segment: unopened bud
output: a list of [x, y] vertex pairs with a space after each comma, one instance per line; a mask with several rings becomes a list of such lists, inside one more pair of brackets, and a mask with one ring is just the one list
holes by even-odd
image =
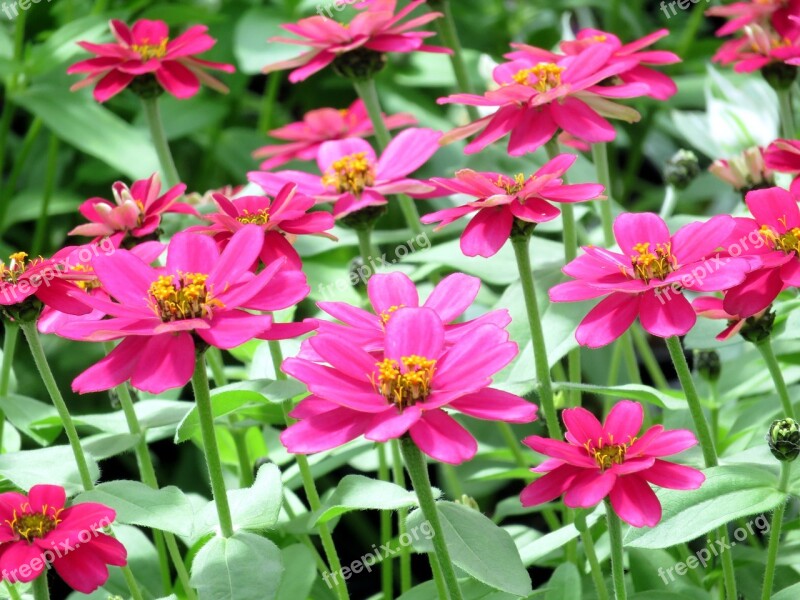
[[694, 356], [695, 368], [699, 375], [705, 380], [709, 382], [714, 382], [719, 379], [721, 371], [721, 361], [718, 353], [713, 350], [696, 350]]
[[698, 158], [693, 151], [681, 149], [668, 160], [665, 166], [664, 173], [664, 180], [678, 190], [685, 189], [698, 176], [700, 171]]
[[800, 454], [800, 426], [794, 419], [788, 418], [773, 421], [769, 429], [767, 439], [771, 452], [778, 460], [789, 462], [794, 461]]
[[740, 331], [740, 335], [746, 340], [752, 343], [756, 344], [760, 343], [769, 338], [771, 334], [776, 313], [769, 308], [762, 312], [746, 319], [744, 324]]
[[380, 52], [361, 47], [351, 51], [340, 54], [334, 60], [331, 66], [338, 75], [356, 81], [367, 81], [384, 68], [386, 64], [386, 55], [382, 52]]
[[795, 66], [789, 65], [783, 62], [776, 62], [766, 66], [761, 69], [761, 73], [764, 78], [773, 89], [777, 91], [781, 91], [789, 89], [796, 80], [798, 68]]

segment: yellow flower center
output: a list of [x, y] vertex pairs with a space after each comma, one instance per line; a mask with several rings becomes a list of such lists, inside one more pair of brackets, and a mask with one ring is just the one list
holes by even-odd
[[10, 255], [8, 266], [0, 260], [0, 280], [9, 283], [15, 283], [21, 274], [29, 267], [35, 264], [39, 259], [31, 261], [27, 260], [28, 254], [24, 252], [17, 252]]
[[512, 195], [518, 193], [524, 186], [526, 182], [526, 179], [523, 173], [519, 173], [514, 176], [513, 180], [508, 177], [500, 176], [495, 183], [496, 186], [504, 189], [508, 195]]
[[251, 214], [246, 208], [242, 214], [237, 217], [237, 221], [246, 224], [266, 225], [269, 220], [269, 213], [268, 209], [261, 209]]
[[760, 229], [760, 233], [765, 238], [767, 242], [771, 244], [774, 250], [784, 252], [785, 254], [800, 253], [800, 228], [793, 228], [783, 234], [779, 234], [767, 225], [763, 225]]
[[199, 273], [180, 273], [177, 277], [172, 275], [159, 277], [149, 288], [149, 295], [153, 302], [153, 309], [163, 322], [168, 322], [187, 319], [204, 318], [211, 316], [213, 309], [225, 306], [221, 302], [213, 297], [212, 291], [207, 288], [206, 283], [208, 275]]
[[379, 317], [381, 321], [384, 326], [388, 323], [393, 313], [400, 309], [405, 307], [405, 305], [393, 305], [380, 313]]
[[677, 260], [671, 252], [671, 244], [657, 244], [654, 252], [650, 251], [650, 242], [645, 242], [634, 245], [634, 250], [637, 254], [631, 256], [632, 265], [637, 278], [647, 282], [653, 279], [663, 280], [670, 273], [676, 269], [678, 265]]
[[154, 58], [159, 59], [163, 58], [166, 55], [169, 38], [165, 38], [157, 45], [149, 44], [147, 43], [139, 45], [135, 44], [131, 48], [140, 55], [143, 62]]
[[[87, 280], [76, 280], [72, 282], [85, 291], [89, 291], [101, 287], [101, 284], [98, 278], [94, 277], [93, 279]], [[95, 275], [92, 267], [88, 265], [77, 264], [71, 268], [73, 272], [84, 273], [88, 275]]]
[[625, 459], [628, 447], [635, 442], [636, 438], [632, 438], [628, 443], [618, 444], [613, 443], [613, 438], [610, 434], [607, 440], [599, 439], [596, 446], [593, 440], [587, 441], [584, 446], [588, 454], [596, 463], [601, 470], [606, 470], [610, 468], [615, 464], [622, 464]]
[[431, 392], [430, 385], [434, 374], [436, 361], [416, 355], [401, 358], [404, 369], [400, 369], [397, 361], [390, 359], [386, 359], [376, 364], [379, 371], [371, 376], [373, 385], [377, 391], [383, 395], [389, 403], [394, 404], [401, 410], [420, 401], [425, 401]]
[[374, 169], [364, 151], [342, 157], [334, 162], [322, 178], [322, 185], [334, 187], [338, 193], [348, 192], [358, 196], [366, 187], [374, 184], [375, 178]]
[[541, 93], [543, 93], [561, 85], [561, 73], [566, 69], [553, 63], [541, 63], [530, 68], [521, 70], [513, 75], [513, 79], [516, 83], [530, 87]]
[[26, 504], [22, 508], [26, 511], [19, 515], [14, 509], [12, 521], [5, 521], [16, 534], [30, 542], [37, 538], [43, 538], [61, 522], [59, 516], [63, 509], [49, 511], [47, 505], [42, 506], [42, 512], [38, 513], [29, 512], [31, 507]]

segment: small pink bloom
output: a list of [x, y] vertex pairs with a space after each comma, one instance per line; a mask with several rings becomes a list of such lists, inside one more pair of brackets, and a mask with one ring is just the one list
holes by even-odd
[[90, 341], [123, 340], [109, 355], [74, 379], [73, 389], [80, 393], [110, 389], [128, 380], [138, 389], [154, 393], [185, 385], [192, 376], [197, 341], [224, 349], [230, 349], [257, 337], [277, 339], [284, 333], [292, 336], [309, 331], [314, 324], [273, 325], [272, 315], [251, 312], [280, 310], [298, 303], [309, 291], [304, 275], [299, 270], [283, 269], [285, 259], [273, 262], [255, 276], [251, 270], [259, 255], [264, 241], [264, 232], [257, 225], [248, 225], [234, 234], [222, 253], [209, 236], [183, 232], [175, 235], [168, 246], [166, 267], [154, 268], [130, 252], [121, 249], [108, 256], [100, 255], [93, 259], [91, 265], [98, 280], [113, 301], [94, 295], [85, 294], [81, 299], [86, 305], [108, 315], [104, 320], [74, 320], [57, 329], [57, 334], [70, 339]]
[[363, 435], [368, 440], [383, 442], [408, 434], [422, 451], [436, 460], [452, 464], [459, 464], [472, 458], [477, 450], [477, 443], [470, 433], [444, 409], [449, 408], [476, 418], [520, 423], [534, 421], [537, 409], [535, 405], [509, 393], [490, 388], [491, 377], [511, 362], [517, 353], [517, 346], [503, 329], [492, 324], [476, 326], [451, 343], [446, 343], [445, 324], [432, 308], [398, 309], [386, 323], [384, 353], [372, 354], [354, 345], [346, 337], [327, 334], [314, 336], [309, 343], [328, 366], [299, 358], [284, 360], [283, 371], [307, 385], [312, 395], [301, 401], [290, 415], [300, 420], [282, 432], [281, 440], [290, 453], [305, 454], [331, 449]]
[[[719, 334], [715, 337], [719, 341], [725, 341], [739, 333], [746, 323], [747, 319], [738, 315], [732, 315], [725, 311], [724, 306], [723, 299], [711, 296], [704, 296], [695, 299], [692, 303], [693, 308], [699, 316], [710, 319], [727, 321], [727, 327]], [[752, 316], [757, 319], [764, 315], [767, 309]]]
[[266, 265], [283, 257], [292, 268], [298, 269], [302, 268], [302, 262], [292, 244], [298, 235], [317, 235], [336, 240], [335, 236], [324, 232], [333, 227], [334, 219], [330, 213], [320, 211], [308, 212], [316, 204], [313, 198], [296, 194], [297, 186], [288, 182], [279, 191], [273, 200], [266, 196], [247, 196], [231, 199], [221, 194], [214, 194], [213, 198], [219, 208], [219, 212], [204, 216], [211, 224], [190, 227], [185, 231], [211, 234], [222, 251], [235, 233], [248, 225], [258, 225], [264, 232], [265, 236], [260, 259]]
[[186, 194], [185, 199], [187, 203], [193, 206], [202, 206], [215, 204], [213, 197], [216, 194], [221, 194], [229, 198], [231, 198], [237, 195], [244, 189], [245, 185], [232, 185], [228, 184], [216, 189], [207, 190], [204, 194], [196, 191]]
[[[331, 108], [323, 108], [310, 111], [304, 115], [303, 120], [269, 131], [271, 136], [287, 143], [264, 146], [252, 153], [255, 158], [267, 158], [259, 167], [264, 170], [269, 170], [282, 165], [292, 160], [314, 160], [323, 142], [354, 137], [366, 137], [374, 134], [373, 126], [362, 101], [358, 99], [347, 109], [338, 110]], [[383, 120], [388, 130], [415, 125], [417, 121], [413, 115], [405, 113], [389, 116], [383, 114]]]
[[332, 202], [334, 217], [339, 218], [367, 207], [387, 204], [386, 195], [399, 194], [421, 194], [431, 191], [433, 187], [423, 182], [407, 177], [419, 168], [440, 148], [437, 143], [442, 133], [430, 129], [412, 128], [401, 132], [392, 140], [379, 158], [369, 143], [361, 138], [350, 138], [322, 143], [317, 156], [317, 164], [321, 175], [314, 175], [300, 171], [252, 172], [248, 174], [249, 180], [263, 188], [269, 194], [276, 194], [288, 183], [296, 183], [300, 194], [313, 197], [318, 202]]
[[724, 311], [744, 318], [752, 316], [767, 308], [784, 288], [800, 286], [800, 210], [797, 197], [782, 188], [775, 187], [749, 192], [744, 199], [754, 218], [738, 218], [735, 237], [750, 241], [749, 253], [759, 262], [754, 263], [754, 268], [741, 283], [728, 290], [724, 300]]
[[362, 49], [380, 53], [407, 53], [419, 51], [423, 52], [452, 53], [449, 48], [426, 45], [423, 40], [436, 34], [432, 32], [413, 30], [442, 16], [439, 12], [431, 12], [401, 23], [403, 19], [426, 0], [413, 0], [395, 14], [396, 0], [374, 0], [348, 24], [342, 24], [335, 20], [320, 16], [314, 16], [302, 19], [296, 23], [282, 25], [284, 29], [300, 38], [273, 37], [270, 41], [305, 46], [312, 48], [295, 58], [270, 64], [263, 68], [265, 73], [294, 68], [288, 79], [293, 83], [300, 82], [329, 65], [338, 57], [347, 53]]
[[110, 28], [115, 39], [115, 43], [97, 44], [82, 41], [77, 44], [97, 56], [77, 63], [67, 69], [67, 74], [86, 73], [85, 79], [72, 86], [74, 90], [95, 84], [94, 97], [99, 102], [104, 102], [122, 91], [137, 77], [154, 77], [162, 88], [179, 99], [189, 98], [198, 92], [201, 82], [218, 91], [227, 92], [227, 87], [207, 73], [205, 69], [214, 69], [234, 73], [234, 65], [205, 61], [194, 56], [214, 47], [216, 40], [207, 34], [207, 27], [200, 25], [193, 26], [174, 39], [170, 39], [168, 25], [162, 21], [143, 20], [136, 21], [131, 28], [119, 20], [110, 20]]
[[638, 317], [645, 330], [659, 338], [686, 334], [696, 323], [695, 312], [683, 294], [684, 290], [708, 292], [726, 290], [742, 282], [752, 267], [750, 259], [733, 257], [721, 251], [730, 242], [737, 223], [730, 215], [718, 215], [706, 222], [692, 222], [671, 235], [664, 221], [653, 213], [626, 213], [619, 216], [614, 223], [614, 231], [621, 253], [591, 246], [583, 248], [586, 253], [567, 264], [562, 271], [576, 280], [557, 285], [550, 290], [550, 299], [555, 302], [566, 302], [605, 298], [587, 314], [577, 328], [576, 338], [581, 345], [593, 348], [608, 345], [622, 335]]
[[796, 196], [800, 196], [800, 157], [800, 140], [795, 140], [777, 139], [769, 145], [764, 153], [764, 159], [767, 167], [778, 172], [791, 174], [796, 177], [792, 183], [791, 190]]
[[139, 238], [150, 236], [155, 233], [161, 222], [161, 215], [167, 213], [179, 213], [197, 215], [197, 211], [189, 205], [178, 201], [187, 187], [180, 183], [161, 195], [161, 183], [159, 175], [154, 173], [150, 178], [134, 182], [130, 187], [119, 181], [113, 184], [112, 188], [114, 203], [99, 197], [91, 198], [82, 203], [79, 209], [82, 215], [88, 219], [90, 223], [75, 227], [69, 234], [93, 237], [97, 243], [103, 237], [110, 237], [116, 246], [122, 243], [126, 237]]
[[681, 452], [698, 444], [694, 434], [687, 430], [667, 430], [656, 424], [639, 437], [643, 419], [642, 405], [628, 400], [621, 400], [611, 409], [603, 425], [590, 411], [580, 407], [563, 410], [562, 417], [567, 429], [566, 442], [538, 436], [529, 437], [522, 441], [535, 451], [551, 457], [532, 471], [545, 474], [526, 487], [521, 494], [522, 506], [533, 506], [549, 502], [563, 495], [565, 505], [574, 508], [591, 508], [608, 496], [615, 513], [624, 521], [634, 527], [653, 527], [661, 520], [662, 508], [650, 485], [669, 489], [690, 490], [700, 488], [706, 476], [697, 469], [663, 460], [667, 456]]
[[[34, 485], [27, 495], [16, 492], [0, 493], [0, 571], [3, 579], [9, 583], [30, 582], [45, 574], [49, 563], [65, 583], [78, 592], [88, 595], [104, 584], [109, 578], [108, 565], [123, 566], [127, 565], [127, 551], [120, 541], [102, 531], [117, 518], [114, 510], [102, 504], [87, 502], [65, 507], [66, 497], [64, 488], [53, 485]], [[68, 552], [53, 552], [57, 548], [70, 548]]]
[[752, 24], [761, 25], [770, 24], [783, 35], [790, 35], [797, 26], [790, 19], [791, 15], [800, 14], [800, 0], [752, 0], [743, 2], [737, 2], [727, 5], [711, 7], [706, 11], [705, 15], [728, 18], [728, 22], [716, 31], [716, 35], [719, 37], [731, 34], [741, 30]]
[[734, 72], [747, 73], [762, 69], [768, 65], [780, 63], [798, 64], [792, 61], [800, 61], [800, 28], [790, 37], [783, 36], [776, 32], [770, 27], [763, 27], [754, 24], [746, 27], [744, 37], [725, 42], [713, 57], [711, 61], [726, 65], [734, 64]]
[[426, 224], [440, 222], [437, 230], [470, 213], [477, 212], [464, 231], [461, 238], [461, 249], [464, 255], [490, 257], [497, 253], [509, 238], [515, 220], [536, 224], [549, 221], [557, 217], [561, 212], [550, 202], [579, 202], [601, 197], [603, 186], [596, 184], [564, 184], [562, 179], [577, 157], [569, 154], [561, 154], [548, 162], [527, 179], [522, 173], [513, 178], [496, 173], [481, 173], [466, 169], [458, 171], [455, 179], [434, 178], [430, 181], [438, 187], [434, 194], [427, 193], [425, 197], [447, 195], [455, 193], [470, 195], [478, 199], [464, 205], [446, 209], [422, 216], [422, 222]]
[[771, 187], [774, 183], [773, 167], [769, 166], [768, 154], [761, 147], [751, 147], [738, 155], [728, 159], [716, 159], [709, 168], [710, 172], [718, 178], [734, 187], [737, 191], [744, 192], [763, 187]]

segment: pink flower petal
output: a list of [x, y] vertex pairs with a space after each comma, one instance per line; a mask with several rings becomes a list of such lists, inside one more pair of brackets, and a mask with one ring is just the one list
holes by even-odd
[[598, 469], [592, 470], [587, 469], [576, 475], [570, 484], [564, 496], [564, 503], [568, 506], [574, 508], [589, 508], [594, 506], [607, 496], [616, 483], [617, 475], [613, 470], [602, 471]]
[[669, 287], [659, 293], [652, 291], [642, 295], [639, 318], [643, 328], [653, 335], [664, 338], [685, 335], [694, 325], [697, 319], [696, 314], [688, 300], [681, 293]]
[[517, 423], [527, 423], [536, 420], [537, 406], [531, 402], [510, 393], [490, 388], [486, 388], [478, 392], [460, 397], [448, 403], [450, 407], [470, 416], [481, 419], [503, 421]]
[[439, 461], [451, 464], [460, 464], [474, 457], [477, 451], [477, 443], [470, 433], [445, 412], [439, 409], [424, 412], [422, 418], [410, 428], [409, 433], [416, 445], [427, 455]]
[[576, 332], [576, 338], [579, 344], [591, 348], [598, 348], [610, 344], [621, 336], [633, 323], [639, 311], [640, 295], [632, 295], [624, 293], [613, 293], [602, 301], [589, 312], [579, 325]]
[[616, 514], [624, 521], [634, 527], [654, 527], [661, 519], [662, 511], [660, 503], [655, 494], [645, 480], [638, 475], [626, 475], [618, 478], [617, 482], [610, 494], [611, 505]]
[[403, 273], [395, 272], [386, 274], [375, 274], [369, 281], [367, 285], [368, 295], [374, 311], [378, 315], [388, 311], [393, 308], [408, 307], [414, 308], [419, 306], [418, 293], [416, 287], [409, 277]]
[[584, 471], [584, 469], [570, 465], [562, 465], [535, 480], [524, 488], [520, 496], [521, 504], [527, 507], [541, 504], [552, 501], [559, 497], [567, 490], [574, 480], [576, 476]]

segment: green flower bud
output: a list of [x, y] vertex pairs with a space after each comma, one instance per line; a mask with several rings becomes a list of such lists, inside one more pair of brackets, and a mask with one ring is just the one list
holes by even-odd
[[664, 178], [667, 183], [679, 190], [685, 189], [698, 175], [700, 171], [698, 158], [692, 151], [681, 149], [666, 163], [664, 171]]
[[155, 76], [149, 72], [145, 74], [134, 77], [129, 86], [129, 89], [141, 98], [145, 100], [150, 99], [157, 98], [164, 93], [164, 89], [157, 80]]
[[341, 54], [335, 58], [331, 66], [336, 73], [341, 76], [356, 81], [367, 81], [371, 79], [385, 67], [387, 61], [384, 53], [364, 48], [357, 48], [357, 49]]
[[771, 452], [778, 460], [789, 462], [794, 461], [800, 454], [800, 425], [793, 419], [788, 418], [773, 421], [769, 429], [767, 439]]
[[746, 340], [752, 343], [756, 344], [760, 343], [769, 338], [771, 334], [776, 313], [769, 308], [762, 313], [753, 316], [746, 319], [744, 325], [740, 331], [740, 335]]
[[479, 505], [475, 499], [465, 494], [462, 494], [461, 498], [455, 499], [455, 502], [477, 511], [480, 511]]
[[695, 366], [697, 372], [703, 379], [709, 382], [714, 382], [719, 379], [721, 371], [721, 361], [718, 353], [713, 350], [696, 350], [694, 354]]
[[761, 69], [761, 73], [764, 78], [773, 89], [777, 91], [782, 91], [791, 87], [797, 77], [798, 67], [781, 62], [777, 62], [767, 65]]
[[377, 206], [369, 206], [349, 214], [341, 218], [341, 224], [351, 229], [357, 230], [372, 229], [377, 221], [381, 217], [388, 211], [388, 205], [379, 205]]
[[514, 218], [510, 235], [510, 239], [526, 239], [531, 236], [537, 224], [516, 218]]
[[25, 300], [18, 304], [6, 306], [2, 308], [2, 313], [4, 318], [18, 323], [33, 322], [37, 321], [41, 313], [44, 306], [42, 302], [35, 296], [30, 296]]

